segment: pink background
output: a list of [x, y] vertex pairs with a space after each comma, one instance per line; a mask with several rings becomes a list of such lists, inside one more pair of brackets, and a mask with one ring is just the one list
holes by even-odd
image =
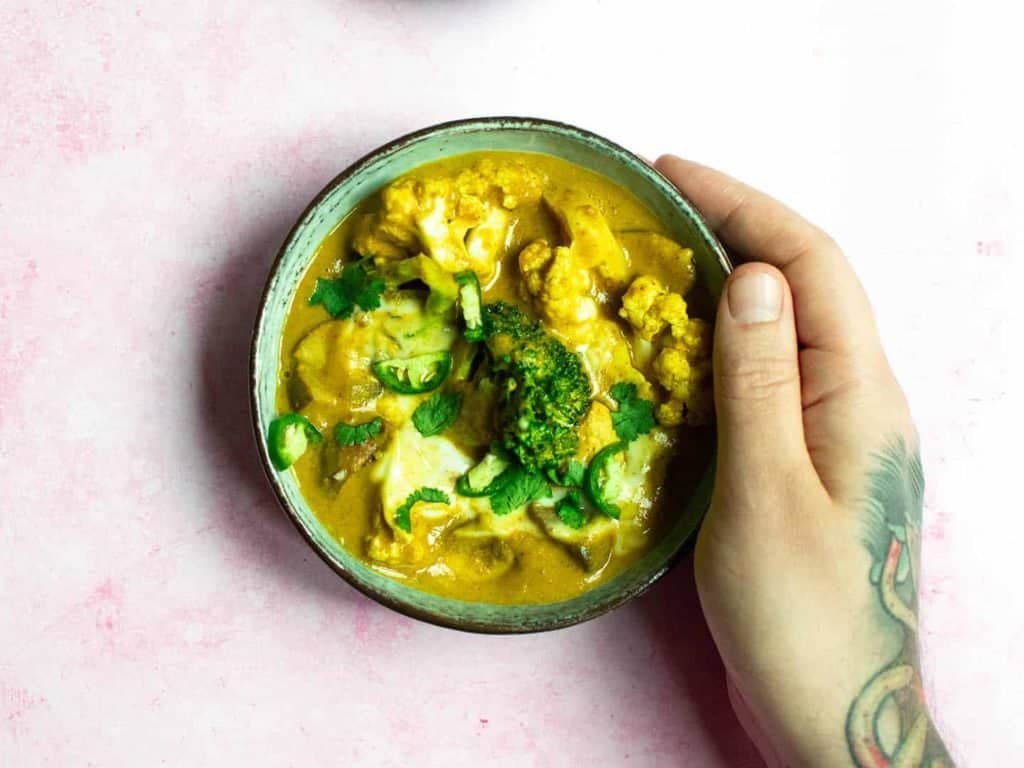
[[996, 2], [627, 3], [475, 0], [131, 3], [119, 0], [5, 1], [0, 7], [0, 764], [6, 766], [285, 765], [436, 766], [759, 766], [731, 713], [686, 562], [645, 598], [587, 625], [543, 636], [492, 639], [445, 631], [392, 614], [349, 589], [310, 552], [276, 507], [257, 466], [248, 424], [245, 367], [249, 331], [270, 258], [303, 206], [337, 171], [384, 140], [435, 121], [474, 114], [534, 114], [576, 122], [651, 156], [670, 150], [718, 165], [773, 191], [830, 229], [847, 249], [869, 289], [892, 360], [910, 396], [923, 436], [928, 475], [922, 630], [930, 691], [941, 723], [965, 766], [1016, 766], [1024, 744], [1017, 716], [1024, 695], [1023, 519], [1019, 493], [1022, 386], [1021, 134], [1015, 25], [996, 17]]

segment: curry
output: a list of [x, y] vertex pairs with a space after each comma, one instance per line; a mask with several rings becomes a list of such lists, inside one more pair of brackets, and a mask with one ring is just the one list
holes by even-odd
[[267, 439], [277, 469], [294, 471], [306, 500], [333, 537], [376, 570], [423, 590], [459, 599], [496, 603], [539, 603], [571, 598], [620, 572], [655, 545], [705, 471], [711, 438], [710, 327], [704, 319], [711, 305], [696, 279], [691, 250], [667, 237], [659, 221], [634, 198], [606, 178], [551, 156], [490, 151], [454, 157], [418, 168], [365, 202], [323, 241], [299, 287], [286, 319], [279, 372], [278, 412]]

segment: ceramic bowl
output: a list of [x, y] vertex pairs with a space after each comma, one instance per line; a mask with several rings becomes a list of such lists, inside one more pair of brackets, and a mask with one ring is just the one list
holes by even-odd
[[326, 235], [362, 201], [398, 177], [423, 164], [447, 156], [482, 150], [530, 152], [554, 155], [603, 175], [629, 190], [659, 218], [673, 237], [694, 250], [698, 273], [710, 295], [717, 300], [730, 267], [725, 252], [699, 214], [664, 177], [637, 156], [606, 139], [576, 127], [540, 119], [493, 117], [449, 122], [412, 133], [375, 150], [342, 172], [312, 201], [289, 234], [274, 263], [265, 288], [251, 349], [251, 399], [253, 424], [264, 469], [281, 506], [313, 549], [342, 577], [366, 595], [404, 614], [448, 627], [491, 633], [520, 633], [556, 629], [590, 619], [624, 603], [647, 589], [691, 546], [708, 505], [712, 481], [713, 457], [708, 456], [707, 470], [695, 492], [665, 536], [648, 554], [612, 579], [573, 599], [554, 603], [526, 605], [502, 605], [460, 601], [423, 592], [379, 574], [332, 538], [303, 498], [293, 472], [275, 472], [270, 462], [264, 437], [275, 414], [275, 393], [283, 327], [294, 293], [317, 248]]

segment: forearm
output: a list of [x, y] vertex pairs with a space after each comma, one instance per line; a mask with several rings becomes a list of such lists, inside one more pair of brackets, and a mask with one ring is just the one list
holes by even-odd
[[921, 694], [920, 668], [911, 660], [897, 659], [880, 666], [858, 687], [853, 681], [861, 675], [833, 666], [830, 674], [821, 674], [822, 688], [803, 702], [774, 702], [776, 722], [780, 725], [777, 739], [782, 765], [795, 768], [952, 768], [953, 762], [935, 727], [928, 708]]
[[[754, 715], [771, 735], [784, 764], [792, 766], [837, 766], [863, 768], [936, 768], [954, 765], [933, 724], [924, 696], [918, 649], [917, 557], [923, 484], [918, 456], [901, 441], [895, 441], [873, 457], [860, 519], [849, 525], [823, 514], [811, 528], [811, 541], [802, 540], [797, 546], [818, 548], [823, 557], [810, 569], [794, 571], [782, 580], [776, 574], [771, 592], [751, 591], [746, 604], [737, 607], [757, 625], [765, 626], [785, 616], [785, 626], [764, 637], [755, 655], [735, 655], [744, 668], [730, 669], [731, 678], [747, 682], [746, 699]], [[861, 539], [863, 547], [831, 547], [824, 542], [840, 542]], [[745, 578], [754, 584], [765, 580], [765, 573], [748, 573]], [[778, 540], [794, 539], [793, 532], [778, 531]], [[724, 628], [714, 628], [719, 636], [728, 637]]]
[[896, 659], [880, 667], [856, 690], [850, 685], [851, 675], [841, 671], [832, 675], [835, 687], [803, 706], [783, 705], [784, 729], [780, 741], [784, 765], [790, 768], [951, 768], [954, 764], [935, 726], [921, 692], [920, 668], [910, 659]]
[[850, 706], [846, 721], [846, 735], [851, 757], [858, 768], [910, 767], [933, 768], [954, 765], [934, 725], [925, 701], [918, 650], [918, 600], [919, 552], [924, 483], [921, 463], [916, 446], [910, 446], [903, 440], [896, 440], [875, 455], [864, 502], [864, 544], [873, 561], [866, 578], [881, 609], [867, 620], [880, 633], [898, 629], [901, 639], [898, 651], [866, 679]]

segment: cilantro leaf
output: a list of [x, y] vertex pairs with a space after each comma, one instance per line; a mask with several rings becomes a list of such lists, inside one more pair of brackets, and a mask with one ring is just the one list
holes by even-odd
[[308, 302], [310, 306], [322, 305], [332, 317], [343, 319], [349, 318], [357, 307], [366, 311], [370, 311], [379, 308], [385, 285], [383, 280], [371, 274], [363, 260], [346, 264], [339, 278], [318, 278]]
[[338, 445], [343, 447], [359, 445], [380, 434], [383, 428], [383, 420], [378, 416], [367, 422], [351, 425], [341, 422], [336, 425], [334, 432], [335, 439]]
[[396, 526], [407, 533], [411, 533], [411, 510], [416, 503], [421, 502], [451, 504], [450, 497], [444, 492], [434, 488], [425, 487], [413, 491], [396, 511], [394, 521]]
[[582, 486], [584, 479], [586, 467], [583, 463], [575, 459], [571, 459], [565, 476], [563, 484], [567, 486]]
[[587, 523], [587, 516], [583, 508], [582, 499], [579, 491], [572, 490], [556, 504], [556, 512], [559, 518], [569, 527], [575, 529], [580, 529]]
[[508, 514], [531, 502], [549, 495], [550, 491], [548, 483], [543, 475], [535, 470], [529, 470], [517, 464], [504, 471], [500, 477], [504, 479], [498, 490], [490, 496], [491, 508], [496, 515], [503, 515]]
[[459, 416], [462, 407], [463, 397], [461, 393], [446, 393], [438, 392], [419, 404], [413, 413], [412, 420], [415, 427], [424, 437], [428, 437], [439, 434], [451, 426]]
[[374, 310], [380, 307], [382, 294], [385, 288], [385, 282], [379, 277], [372, 276], [363, 262], [355, 262], [345, 266], [342, 273], [341, 281], [357, 306], [366, 311]]
[[339, 279], [317, 278], [314, 290], [308, 300], [309, 306], [322, 305], [333, 318], [348, 318], [354, 310], [354, 305], [351, 299], [341, 287]]
[[582, 486], [584, 480], [586, 467], [582, 463], [575, 459], [570, 459], [566, 470], [564, 474], [560, 474], [556, 469], [549, 468], [546, 473], [549, 479], [554, 485], [573, 488]]
[[638, 397], [636, 384], [620, 382], [611, 387], [610, 394], [618, 403], [618, 409], [611, 414], [614, 430], [621, 440], [631, 441], [653, 429], [656, 423], [653, 414], [653, 404], [649, 401]]

